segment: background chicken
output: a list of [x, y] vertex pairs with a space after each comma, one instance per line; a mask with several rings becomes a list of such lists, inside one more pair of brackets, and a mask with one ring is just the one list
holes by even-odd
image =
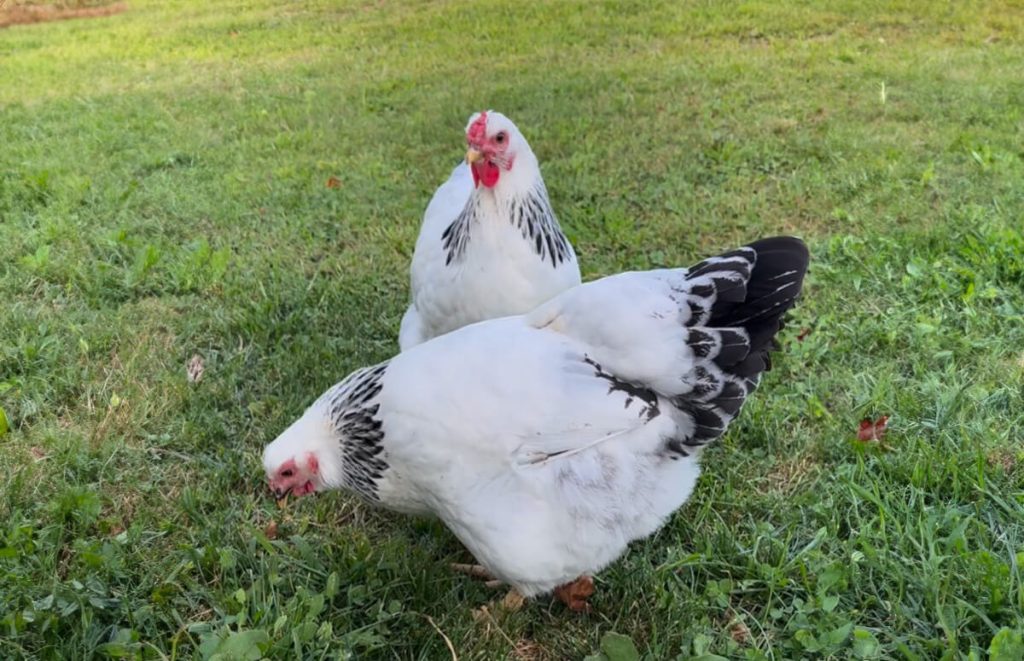
[[550, 204], [535, 154], [516, 126], [506, 116], [490, 110], [472, 115], [466, 130], [468, 149], [465, 162], [459, 164], [435, 194], [426, 210], [411, 265], [411, 303], [401, 322], [399, 341], [402, 350], [441, 334], [480, 320], [524, 313], [561, 292], [580, 283], [579, 269], [573, 248], [561, 230]]

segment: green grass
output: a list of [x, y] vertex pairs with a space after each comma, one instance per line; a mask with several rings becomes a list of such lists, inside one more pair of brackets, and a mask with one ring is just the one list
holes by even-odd
[[[209, 658], [218, 647], [275, 658], [445, 659], [447, 634], [461, 659], [569, 659], [596, 653], [608, 631], [628, 635], [646, 659], [871, 657], [1011, 659], [1024, 624], [1024, 17], [1019, 3], [843, 2], [839, 3], [567, 2], [522, 6], [496, 2], [134, 2], [126, 13], [107, 18], [12, 27], [0, 34], [0, 400], [11, 430], [0, 438], [0, 658]], [[317, 394], [354, 368], [391, 356], [407, 293], [407, 268], [423, 208], [461, 154], [464, 121], [484, 106], [500, 109], [517, 121], [538, 153], [554, 204], [589, 277], [664, 264], [679, 265], [761, 235], [794, 231], [810, 240], [814, 261], [804, 300], [786, 332], [784, 353], [727, 438], [705, 456], [706, 472], [694, 497], [663, 530], [600, 575], [593, 616], [575, 616], [543, 599], [516, 613], [473, 617], [496, 594], [446, 569], [467, 554], [440, 525], [376, 512], [338, 493], [297, 502], [280, 512], [263, 487], [258, 453]], [[886, 450], [854, 440], [860, 419], [891, 415]], [[197, 353], [206, 361], [202, 382], [189, 384], [185, 365]]]

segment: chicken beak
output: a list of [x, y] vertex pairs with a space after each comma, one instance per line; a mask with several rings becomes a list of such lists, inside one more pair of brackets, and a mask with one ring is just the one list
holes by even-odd
[[465, 158], [468, 164], [472, 164], [478, 161], [483, 157], [482, 153], [478, 150], [471, 148], [467, 150]]

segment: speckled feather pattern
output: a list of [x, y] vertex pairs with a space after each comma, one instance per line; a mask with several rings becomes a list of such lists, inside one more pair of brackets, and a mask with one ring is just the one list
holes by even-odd
[[[542, 180], [538, 179], [533, 187], [522, 194], [508, 200], [500, 215], [506, 218], [521, 234], [522, 239], [532, 246], [533, 251], [542, 262], [550, 262], [551, 267], [555, 268], [574, 259], [574, 254], [554, 215]], [[485, 221], [479, 196], [471, 196], [463, 210], [444, 231], [441, 238], [445, 253], [445, 264], [449, 266], [459, 261], [465, 254], [473, 233], [474, 226]]]
[[377, 400], [388, 363], [386, 362], [356, 372], [326, 392], [314, 406], [322, 407], [328, 414], [332, 426], [340, 440], [342, 459], [344, 487], [370, 501], [378, 501], [378, 483], [387, 467], [383, 455], [383, 435]]

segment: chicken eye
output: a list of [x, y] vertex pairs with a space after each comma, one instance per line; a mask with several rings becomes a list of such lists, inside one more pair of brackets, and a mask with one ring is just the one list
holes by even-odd
[[507, 136], [505, 132], [500, 132], [496, 135], [495, 140], [497, 144], [504, 144], [507, 138]]
[[294, 474], [293, 473], [292, 469], [288, 469], [281, 472], [281, 476], [284, 477], [290, 477]]

